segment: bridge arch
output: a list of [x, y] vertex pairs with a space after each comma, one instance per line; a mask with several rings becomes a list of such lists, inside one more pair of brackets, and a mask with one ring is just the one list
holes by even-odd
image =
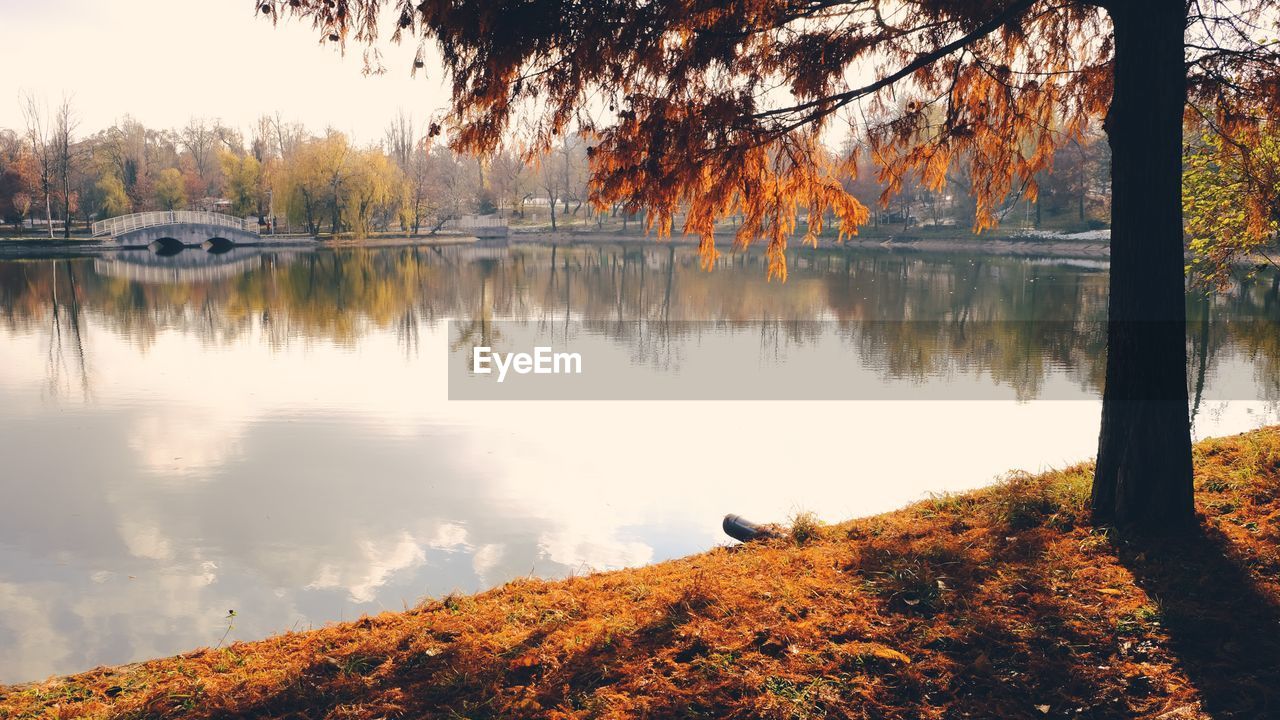
[[236, 245], [233, 241], [224, 237], [212, 237], [207, 239], [201, 244], [201, 248], [207, 252], [213, 254], [218, 254], [230, 251]]
[[158, 255], [164, 256], [176, 254], [184, 249], [185, 245], [179, 240], [175, 238], [166, 236], [155, 239], [147, 245], [148, 249]]

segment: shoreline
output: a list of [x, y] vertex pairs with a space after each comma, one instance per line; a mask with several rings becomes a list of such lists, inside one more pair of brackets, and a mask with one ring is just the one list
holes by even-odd
[[[829, 250], [833, 249], [884, 250], [899, 252], [949, 252], [1018, 257], [1057, 257], [1083, 259], [1109, 259], [1109, 244], [1105, 241], [1044, 238], [936, 238], [906, 237], [899, 239], [864, 238], [855, 236], [840, 243], [830, 238], [820, 238], [816, 249]], [[592, 245], [607, 244], [671, 244], [679, 246], [696, 246], [700, 240], [693, 236], [673, 236], [668, 239], [659, 240], [650, 235], [628, 233], [566, 232], [539, 232], [514, 232], [509, 236], [511, 245], [532, 244]], [[792, 241], [787, 250], [814, 249], [807, 245]], [[732, 245], [730, 241], [717, 244], [724, 251]]]
[[[353, 248], [444, 247], [471, 245], [482, 247], [516, 247], [524, 245], [630, 245], [638, 245], [694, 247], [699, 243], [696, 237], [680, 236], [661, 240], [638, 234], [544, 232], [518, 233], [510, 234], [505, 245], [469, 236], [384, 237], [362, 239], [294, 238], [235, 245], [241, 248], [285, 249], [298, 248], [349, 249]], [[841, 243], [820, 239], [817, 248], [793, 243], [788, 250], [839, 250], [844, 249], [909, 253], [956, 253], [986, 255], [998, 257], [1034, 257], [1109, 260], [1109, 247], [1106, 243], [1063, 240], [967, 239], [923, 238], [900, 240], [853, 239]], [[6, 239], [0, 239], [0, 260], [70, 259], [137, 251], [146, 248], [124, 248], [89, 239]], [[752, 250], [761, 247], [753, 243]]]
[[1260, 630], [1279, 620], [1280, 426], [1195, 444], [1197, 509], [1203, 532], [1189, 539], [1149, 541], [1096, 530], [1086, 522], [1090, 464], [1032, 475], [1014, 473], [989, 488], [924, 500], [895, 511], [824, 527], [799, 515], [782, 537], [727, 547], [647, 566], [549, 581], [522, 578], [474, 595], [450, 595], [409, 608], [316, 629], [0, 688], [0, 717], [113, 717], [141, 713], [153, 718], [245, 716], [455, 717], [534, 717], [667, 717], [695, 707], [719, 717], [817, 717], [840, 708], [861, 707], [887, 717], [971, 717], [1212, 718], [1259, 717], [1280, 698], [1280, 636]]
[[[935, 237], [906, 235], [883, 238], [852, 237], [840, 243], [829, 237], [820, 237], [816, 247], [791, 241], [788, 251], [844, 249], [901, 253], [955, 253], [1001, 257], [1082, 259], [1108, 261], [1110, 254], [1109, 240], [1102, 238], [1077, 238], [1045, 234], [990, 237]], [[640, 232], [521, 231], [516, 229], [503, 239], [488, 239], [459, 234], [410, 236], [397, 234], [362, 239], [321, 237], [266, 237], [260, 242], [239, 244], [235, 247], [275, 249], [296, 248], [344, 249], [349, 248], [446, 247], [465, 245], [481, 247], [515, 247], [525, 245], [588, 245], [672, 245], [691, 248], [700, 242], [696, 236], [673, 236], [662, 240]], [[97, 256], [140, 248], [124, 248], [91, 238], [11, 238], [0, 238], [0, 260], [64, 259]], [[717, 246], [723, 251], [732, 249], [732, 241], [727, 238]], [[752, 243], [751, 250], [762, 246]]]
[[[65, 259], [83, 257], [96, 257], [113, 254], [144, 251], [145, 247], [123, 247], [99, 240], [88, 238], [54, 239], [0, 238], [0, 260], [20, 260]], [[441, 247], [476, 243], [476, 238], [469, 236], [440, 235], [416, 237], [383, 237], [358, 240], [308, 237], [268, 236], [257, 242], [235, 244], [233, 248], [260, 248], [268, 250], [304, 248], [383, 248], [413, 246], [430, 247]], [[204, 252], [198, 247], [188, 247], [183, 251]]]

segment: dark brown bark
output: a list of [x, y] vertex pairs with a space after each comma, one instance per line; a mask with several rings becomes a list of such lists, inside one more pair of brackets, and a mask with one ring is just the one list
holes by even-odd
[[1183, 57], [1186, 14], [1183, 0], [1116, 0], [1108, 5], [1115, 32], [1114, 94], [1105, 126], [1112, 151], [1112, 228], [1108, 352], [1097, 469], [1091, 498], [1094, 522], [1158, 532], [1180, 531], [1194, 525], [1190, 431], [1186, 377], [1186, 322], [1181, 207], [1182, 114], [1187, 93]]
[[1078, 220], [1083, 224], [1086, 219], [1087, 168], [1088, 163], [1088, 159], [1083, 147], [1078, 141], [1076, 145], [1080, 155], [1078, 170]]
[[[63, 214], [64, 226], [63, 233], [64, 239], [69, 239], [71, 235], [72, 223], [70, 204], [70, 193], [69, 180], [64, 178], [63, 187]], [[69, 171], [64, 170], [69, 176]]]

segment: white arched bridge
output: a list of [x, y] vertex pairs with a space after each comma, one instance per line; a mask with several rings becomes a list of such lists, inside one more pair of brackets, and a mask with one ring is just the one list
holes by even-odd
[[208, 249], [229, 247], [237, 243], [256, 242], [260, 239], [257, 221], [211, 212], [174, 210], [145, 212], [110, 218], [93, 224], [92, 235], [122, 246], [147, 247], [157, 250], [175, 251], [188, 246], [200, 246]]

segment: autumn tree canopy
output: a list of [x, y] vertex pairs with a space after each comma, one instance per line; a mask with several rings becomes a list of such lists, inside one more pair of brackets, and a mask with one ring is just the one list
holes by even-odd
[[[715, 258], [714, 221], [736, 212], [745, 216], [734, 241], [768, 240], [771, 271], [785, 278], [784, 247], [796, 228], [796, 213], [807, 213], [809, 234], [820, 232], [825, 212], [835, 213], [842, 234], [853, 234], [869, 215], [866, 208], [842, 191], [837, 178], [857, 157], [833, 157], [821, 147], [824, 131], [851, 122], [865, 136], [891, 195], [910, 173], [937, 189], [951, 164], [965, 163], [977, 201], [976, 227], [990, 227], [998, 201], [1016, 187], [1035, 197], [1037, 174], [1050, 169], [1055, 147], [1079, 138], [1084, 126], [1105, 116], [1111, 96], [1113, 44], [1106, 2], [810, 0], [602, 0], [498, 0], [494, 2], [353, 0], [270, 0], [259, 8], [273, 17], [301, 16], [313, 22], [325, 41], [375, 43], [389, 24], [396, 40], [436, 41], [452, 86], [453, 144], [462, 151], [491, 152], [517, 123], [543, 148], [579, 125], [593, 137], [593, 201], [649, 209], [657, 231], [669, 232], [678, 209], [687, 209], [683, 231], [700, 235], [705, 259]], [[1186, 37], [1190, 121], [1243, 142], [1265, 124], [1280, 101], [1280, 73], [1274, 1], [1192, 3]]]

